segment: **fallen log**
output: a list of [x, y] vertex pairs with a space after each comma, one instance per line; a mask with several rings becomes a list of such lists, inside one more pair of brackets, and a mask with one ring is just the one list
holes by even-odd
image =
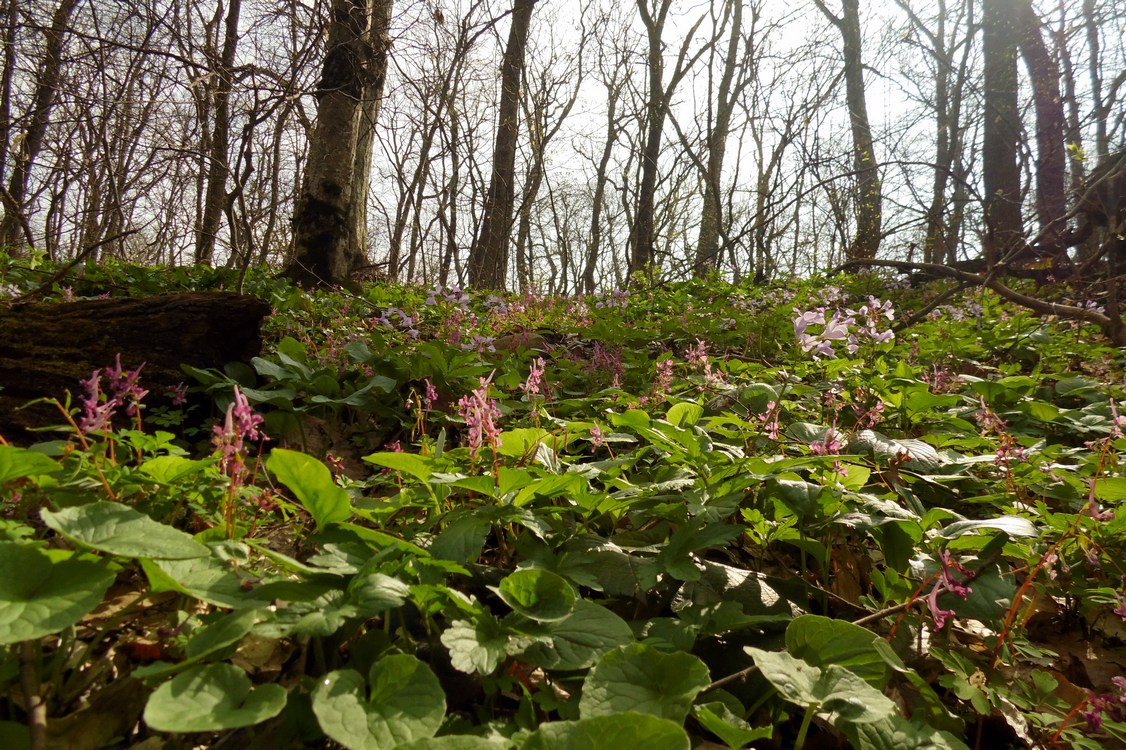
[[120, 353], [123, 368], [132, 369], [143, 364], [140, 384], [153, 394], [145, 402], [160, 402], [165, 391], [188, 379], [179, 366], [186, 364], [201, 368], [220, 368], [232, 361], [246, 361], [261, 352], [261, 321], [271, 311], [268, 304], [252, 296], [223, 292], [200, 292], [130, 298], [22, 305], [0, 310], [0, 435], [12, 442], [25, 443], [36, 438], [28, 430], [64, 422], [58, 409], [44, 403], [21, 409], [32, 400], [46, 397], [64, 400], [67, 391], [77, 396], [83, 392], [79, 381], [88, 378], [95, 369], [112, 366]]

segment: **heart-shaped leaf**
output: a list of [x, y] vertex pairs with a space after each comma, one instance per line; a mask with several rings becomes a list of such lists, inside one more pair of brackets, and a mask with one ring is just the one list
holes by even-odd
[[318, 529], [347, 520], [353, 512], [347, 492], [335, 483], [329, 470], [322, 462], [300, 452], [275, 448], [266, 463], [268, 469], [287, 487], [292, 491], [298, 500], [313, 517]]
[[103, 562], [72, 556], [59, 560], [53, 555], [33, 546], [5, 541], [0, 546], [0, 570], [5, 571], [0, 577], [0, 645], [35, 639], [57, 632], [76, 623], [86, 614], [98, 606], [116, 575]]
[[229, 663], [196, 666], [164, 683], [150, 696], [144, 711], [144, 720], [149, 727], [161, 731], [179, 733], [209, 732], [251, 726], [276, 716], [284, 709], [288, 695], [281, 685], [269, 684], [253, 688], [249, 679], [243, 671]]
[[633, 641], [633, 633], [627, 622], [606, 608], [594, 603], [581, 599], [576, 602], [572, 613], [562, 620], [548, 624], [546, 630], [551, 642], [536, 642], [522, 653], [521, 660], [529, 664], [557, 670], [579, 670], [592, 666], [609, 650]]
[[861, 723], [872, 722], [897, 713], [896, 705], [881, 692], [847, 669], [833, 664], [821, 668], [783, 652], [771, 652], [745, 646], [745, 651], [752, 657], [763, 676], [774, 685], [787, 700], [803, 707], [813, 707], [820, 715], [827, 715], [831, 723], [844, 722]]
[[650, 714], [677, 722], [683, 722], [697, 694], [710, 684], [708, 667], [697, 657], [683, 652], [666, 653], [644, 644], [631, 644], [611, 651], [604, 655], [586, 677], [580, 702], [580, 716], [584, 718], [612, 715], [631, 711]]
[[153, 520], [148, 516], [120, 503], [99, 501], [54, 512], [47, 510], [40, 511], [46, 525], [75, 544], [123, 557], [161, 559], [183, 559], [209, 557], [210, 550], [183, 532]]
[[495, 591], [502, 600], [515, 611], [524, 616], [537, 621], [556, 621], [561, 620], [570, 614], [576, 601], [576, 594], [568, 582], [560, 576], [549, 571], [536, 569], [516, 570], [504, 579]]
[[437, 678], [427, 665], [410, 655], [396, 654], [382, 658], [372, 666], [367, 687], [361, 674], [353, 670], [339, 670], [329, 673], [312, 693], [313, 710], [322, 728], [328, 736], [352, 750], [378, 750], [433, 737], [444, 719], [446, 707], [445, 696]]
[[674, 721], [636, 712], [624, 712], [611, 715], [592, 717], [576, 721], [561, 721], [544, 724], [525, 741], [521, 750], [601, 750], [605, 748], [643, 748], [647, 750], [688, 750], [691, 746], [689, 739], [682, 726]]
[[440, 639], [444, 646], [448, 649], [453, 666], [460, 671], [470, 673], [490, 674], [495, 670], [506, 654], [508, 635], [497, 620], [484, 612], [475, 621], [455, 620], [442, 632]]
[[785, 637], [787, 650], [791, 655], [817, 666], [835, 664], [850, 670], [881, 690], [886, 685], [889, 669], [873, 642], [878, 638], [873, 632], [849, 622], [816, 615], [803, 615], [794, 619], [787, 628]]

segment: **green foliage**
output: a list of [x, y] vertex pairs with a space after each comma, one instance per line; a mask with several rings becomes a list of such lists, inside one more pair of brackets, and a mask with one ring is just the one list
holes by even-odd
[[[984, 716], [1037, 744], [1091, 747], [1126, 734], [1109, 680], [1080, 691], [1055, 661], [1078, 633], [1093, 655], [1121, 636], [1126, 526], [1122, 472], [1122, 355], [1090, 343], [1090, 333], [1014, 310], [987, 293], [964, 296], [889, 339], [886, 298], [902, 317], [938, 290], [888, 290], [875, 278], [816, 280], [771, 289], [695, 283], [591, 299], [482, 298], [382, 284], [357, 297], [303, 292], [252, 271], [245, 286], [274, 304], [266, 351], [246, 365], [192, 372], [196, 412], [166, 412], [156, 433], [144, 412], [135, 429], [62, 435], [29, 448], [0, 445], [0, 569], [19, 572], [0, 581], [0, 706], [0, 745], [28, 746], [23, 679], [39, 679], [50, 719], [78, 721], [84, 706], [132, 689], [141, 697], [121, 703], [124, 742], [152, 733], [199, 735], [182, 741], [290, 747], [406, 748], [689, 748], [706, 741], [737, 749], [761, 741], [796, 748], [829, 731], [860, 749], [966, 748]], [[235, 283], [222, 271], [170, 269], [158, 274], [112, 264], [85, 277], [75, 294], [127, 283], [138, 293]], [[832, 316], [856, 337], [836, 336]], [[253, 422], [269, 439], [241, 432]], [[193, 424], [206, 411], [220, 423]]]

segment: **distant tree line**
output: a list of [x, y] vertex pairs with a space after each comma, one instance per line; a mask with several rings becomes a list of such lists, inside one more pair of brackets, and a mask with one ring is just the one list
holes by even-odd
[[1056, 275], [1116, 274], [1126, 250], [1126, 6], [1119, 0], [896, 0], [892, 2], [717, 0], [702, 4], [671, 0], [104, 0], [0, 0], [3, 67], [0, 83], [0, 245], [16, 258], [39, 252], [55, 260], [119, 258], [151, 264], [272, 264], [304, 284], [345, 284], [362, 273], [421, 283], [573, 293], [626, 284], [632, 273], [660, 279], [719, 274], [738, 280], [817, 272], [850, 260], [1050, 267]]

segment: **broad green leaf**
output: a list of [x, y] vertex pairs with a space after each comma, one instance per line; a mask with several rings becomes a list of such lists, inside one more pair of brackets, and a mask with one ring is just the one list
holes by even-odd
[[208, 557], [211, 551], [186, 533], [155, 521], [148, 516], [120, 503], [99, 501], [54, 512], [45, 509], [40, 513], [46, 525], [75, 544], [122, 557], [161, 559], [182, 559]]
[[285, 485], [292, 491], [302, 505], [310, 512], [319, 529], [347, 520], [353, 514], [347, 492], [336, 484], [329, 469], [321, 462], [301, 452], [275, 448], [266, 463], [267, 468]]
[[235, 609], [260, 607], [272, 603], [268, 593], [260, 594], [256, 589], [244, 587], [248, 580], [236, 574], [229, 566], [223, 564], [218, 558], [212, 556], [205, 558], [194, 558], [179, 560], [162, 560], [141, 558], [141, 566], [149, 580], [154, 592], [167, 591], [179, 591], [220, 607]]
[[200, 460], [192, 460], [179, 456], [163, 455], [147, 460], [141, 465], [140, 470], [160, 483], [169, 485], [200, 472], [209, 466], [211, 462]]
[[144, 720], [151, 729], [176, 733], [210, 732], [251, 726], [275, 717], [284, 709], [287, 699], [286, 689], [276, 684], [267, 684], [252, 688], [250, 680], [242, 670], [229, 663], [196, 666], [161, 685], [149, 698], [144, 711]]
[[360, 673], [348, 669], [331, 672], [322, 679], [312, 695], [313, 710], [322, 729], [330, 737], [351, 750], [378, 750], [432, 737], [441, 725], [446, 711], [445, 695], [437, 678], [428, 666], [412, 655], [394, 654], [382, 658], [371, 667], [367, 686]]
[[500, 436], [500, 443], [496, 453], [500, 455], [515, 458], [522, 458], [534, 455], [536, 446], [551, 439], [551, 433], [541, 428], [519, 428], [502, 432]]
[[480, 555], [487, 536], [492, 526], [491, 521], [475, 516], [466, 516], [456, 520], [435, 537], [429, 549], [431, 555], [436, 558], [462, 563], [471, 562], [477, 559]]
[[1004, 532], [1014, 537], [1035, 537], [1039, 533], [1035, 525], [1028, 519], [1018, 516], [1003, 516], [999, 518], [971, 520], [963, 520], [952, 523], [938, 531], [938, 536], [950, 540], [981, 530], [992, 530]]
[[355, 611], [354, 615], [363, 618], [370, 618], [382, 612], [402, 606], [409, 593], [408, 585], [399, 580], [384, 574], [376, 573], [356, 577], [349, 584], [347, 591], [347, 602]]
[[644, 644], [630, 644], [606, 653], [592, 669], [585, 680], [579, 708], [581, 717], [607, 716], [632, 711], [649, 714], [682, 723], [697, 694], [710, 684], [708, 667], [697, 657], [686, 653], [665, 653]]
[[1102, 477], [1095, 481], [1094, 489], [1095, 497], [1101, 500], [1113, 502], [1126, 499], [1126, 477]]
[[871, 631], [849, 622], [816, 615], [803, 615], [794, 619], [787, 628], [785, 636], [786, 647], [789, 654], [817, 666], [834, 664], [848, 669], [879, 689], [887, 685], [888, 667], [874, 644], [879, 637]]
[[72, 556], [59, 560], [39, 548], [20, 543], [2, 542], [0, 548], [0, 590], [0, 645], [41, 638], [73, 625], [100, 604], [115, 575], [104, 562]]
[[745, 651], [753, 658], [762, 675], [789, 701], [806, 708], [813, 707], [816, 712], [827, 717], [835, 726], [837, 722], [867, 723], [896, 714], [896, 705], [881, 692], [847, 669], [833, 664], [821, 668], [783, 652], [764, 651], [753, 647], [745, 647]]
[[968, 750], [968, 746], [953, 735], [930, 726], [920, 721], [909, 721], [897, 715], [890, 715], [873, 722], [863, 723], [843, 723], [839, 727], [854, 747], [870, 750]]
[[503, 601], [515, 611], [524, 616], [537, 621], [558, 621], [564, 619], [572, 612], [576, 599], [576, 594], [568, 582], [560, 576], [549, 571], [536, 569], [516, 570], [500, 582], [499, 588], [493, 589]]
[[665, 418], [668, 422], [678, 427], [688, 427], [697, 424], [704, 414], [704, 408], [699, 404], [692, 402], [679, 402], [671, 407], [667, 412]]
[[714, 702], [693, 706], [693, 715], [705, 729], [718, 737], [730, 748], [737, 750], [744, 747], [757, 740], [770, 739], [773, 733], [773, 726], [757, 727], [753, 728], [721, 702]]
[[539, 642], [533, 644], [521, 654], [521, 661], [544, 668], [570, 671], [592, 667], [609, 650], [630, 643], [633, 639], [633, 633], [627, 622], [605, 607], [579, 598], [575, 603], [572, 613], [560, 621], [549, 623], [546, 630], [551, 642]]
[[449, 652], [452, 665], [460, 671], [470, 673], [491, 674], [505, 657], [508, 635], [497, 620], [487, 613], [482, 613], [475, 621], [455, 620], [442, 632], [440, 639]]
[[688, 737], [680, 723], [646, 714], [631, 712], [623, 712], [610, 715], [584, 718], [577, 721], [560, 721], [543, 724], [522, 745], [521, 750], [606, 750], [610, 749], [665, 750], [689, 750], [691, 745]]
[[423, 482], [429, 481], [435, 471], [433, 460], [415, 454], [391, 452], [382, 452], [368, 455], [363, 457], [364, 461], [386, 468], [413, 476]]
[[56, 461], [41, 453], [27, 449], [6, 445], [0, 445], [0, 485], [12, 480], [28, 477], [34, 477], [53, 473], [61, 470], [60, 466]]

